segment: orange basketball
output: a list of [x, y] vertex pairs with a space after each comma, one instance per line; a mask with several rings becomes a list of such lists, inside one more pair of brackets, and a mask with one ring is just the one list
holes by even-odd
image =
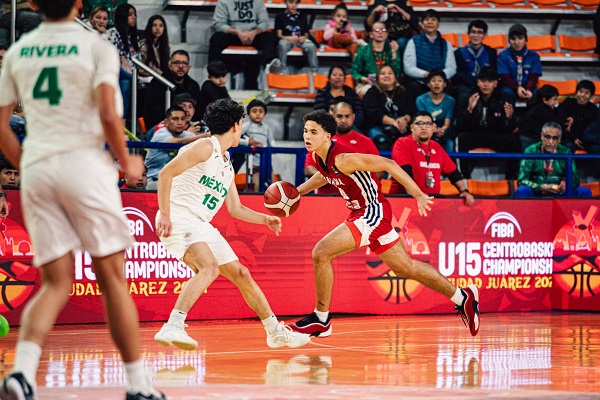
[[300, 202], [300, 195], [296, 187], [291, 183], [283, 181], [279, 181], [270, 185], [266, 190], [264, 194], [264, 204], [268, 211], [275, 216], [284, 217], [288, 217], [294, 213], [298, 207]]

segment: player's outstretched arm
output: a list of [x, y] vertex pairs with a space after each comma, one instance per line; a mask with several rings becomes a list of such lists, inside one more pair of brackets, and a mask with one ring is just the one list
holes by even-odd
[[197, 141], [191, 148], [184, 152], [178, 154], [175, 158], [165, 165], [158, 175], [158, 192], [157, 190], [159, 210], [156, 223], [156, 231], [158, 236], [169, 237], [172, 231], [172, 224], [170, 218], [170, 206], [171, 188], [173, 179], [188, 169], [199, 163], [206, 161], [211, 157], [213, 149], [213, 144], [209, 141]]
[[306, 181], [297, 187], [299, 193], [302, 195], [310, 193], [319, 188], [327, 184], [327, 182], [323, 176], [318, 172], [317, 172]]
[[402, 185], [406, 188], [407, 192], [417, 200], [419, 212], [420, 215], [427, 216], [427, 211], [431, 210], [431, 204], [433, 204], [433, 198], [423, 193], [410, 176], [394, 161], [380, 156], [356, 153], [344, 153], [338, 155], [335, 160], [335, 164], [337, 169], [344, 174], [349, 175], [356, 171], [387, 172]]
[[247, 207], [242, 204], [234, 181], [232, 183], [225, 199], [225, 203], [229, 213], [234, 218], [239, 219], [247, 222], [267, 225], [278, 236], [281, 230], [282, 223], [280, 218], [255, 211]]
[[0, 107], [0, 148], [5, 157], [17, 168], [19, 169], [22, 150], [19, 141], [10, 126], [10, 120], [16, 107], [16, 103], [8, 106]]

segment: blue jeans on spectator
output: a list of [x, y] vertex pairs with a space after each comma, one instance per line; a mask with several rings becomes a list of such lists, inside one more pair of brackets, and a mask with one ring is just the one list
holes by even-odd
[[297, 44], [295, 45], [287, 40], [281, 39], [279, 42], [279, 58], [281, 62], [282, 68], [284, 73], [289, 73], [287, 61], [287, 54], [292, 48], [297, 47], [301, 48], [303, 52], [307, 55], [310, 71], [310, 72], [314, 74], [318, 73], [319, 67], [319, 62], [317, 56], [317, 46], [310, 40], [306, 40], [302, 43]]
[[120, 70], [119, 83], [120, 88], [123, 99], [123, 115], [125, 119], [129, 114], [129, 109], [131, 101], [132, 89], [132, 74], [128, 72], [121, 68]]
[[[514, 198], [539, 197], [544, 197], [544, 195], [534, 192], [529, 186], [523, 185], [517, 188], [514, 193]], [[573, 197], [582, 198], [591, 198], [592, 194], [590, 188], [580, 186], [573, 189]], [[547, 197], [566, 197], [566, 192], [561, 194], [557, 194]]]
[[387, 136], [379, 126], [376, 126], [369, 128], [367, 136], [372, 139], [376, 146], [380, 150], [391, 150], [393, 144], [393, 140]]

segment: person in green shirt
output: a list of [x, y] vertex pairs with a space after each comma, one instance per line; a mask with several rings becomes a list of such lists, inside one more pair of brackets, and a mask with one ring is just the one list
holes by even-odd
[[[558, 160], [550, 159], [522, 159], [518, 176], [518, 187], [514, 193], [514, 197], [539, 197], [543, 196], [556, 197], [564, 197], [566, 194], [566, 164], [567, 160], [562, 159]], [[568, 148], [560, 144], [562, 133], [562, 129], [559, 123], [549, 122], [543, 125], [541, 132], [541, 142], [535, 143], [526, 148], [524, 154], [540, 154], [544, 153], [567, 154], [572, 153]], [[580, 182], [576, 169], [575, 162], [572, 163], [572, 175], [573, 197], [584, 198], [591, 198], [591, 192], [589, 188], [579, 186]]]

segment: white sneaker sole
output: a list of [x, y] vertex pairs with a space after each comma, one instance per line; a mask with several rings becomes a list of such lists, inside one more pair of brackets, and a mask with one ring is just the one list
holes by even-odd
[[195, 344], [187, 342], [173, 341], [172, 344], [177, 347], [183, 350], [189, 351], [194, 350], [197, 348], [197, 344]]

